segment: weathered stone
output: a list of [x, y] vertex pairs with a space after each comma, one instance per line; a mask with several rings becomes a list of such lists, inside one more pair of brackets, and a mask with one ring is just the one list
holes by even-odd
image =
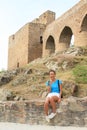
[[84, 117], [85, 126], [87, 126], [87, 116], [85, 119]]
[[14, 99], [14, 96], [12, 92], [8, 90], [4, 89], [0, 89], [0, 101], [6, 101], [9, 100], [7, 101], [12, 100]]
[[[34, 60], [35, 59], [43, 57], [49, 57], [56, 52], [61, 52], [65, 51], [65, 53], [63, 54], [70, 54], [74, 56], [76, 55], [80, 55], [79, 56], [83, 54], [87, 55], [87, 49], [85, 52], [80, 48], [75, 51], [71, 43], [72, 37], [73, 35], [75, 40], [74, 42], [74, 46], [76, 47], [87, 46], [87, 31], [86, 27], [87, 15], [87, 1], [85, 0], [79, 0], [81, 1], [59, 18], [55, 19], [55, 13], [49, 10], [43, 13], [38, 19], [39, 20], [36, 19], [26, 24], [16, 33], [9, 37], [9, 47], [8, 54], [9, 52], [8, 63], [8, 69], [18, 68], [28, 64], [30, 62]], [[51, 68], [58, 69], [58, 65], [55, 63], [54, 67], [52, 63], [51, 63], [46, 67]], [[67, 64], [68, 63], [64, 61], [63, 68], [64, 69], [66, 68]], [[67, 50], [67, 49], [71, 47], [72, 49]], [[66, 50], [68, 51], [66, 53], [65, 49]], [[43, 41], [43, 45], [42, 43]]]
[[81, 112], [86, 110], [82, 105], [78, 104], [76, 103], [78, 102], [71, 102], [69, 105], [69, 109], [72, 111], [81, 111]]
[[12, 79], [13, 78], [6, 76], [4, 76], [0, 78], [0, 86], [4, 84], [9, 83]]
[[46, 91], [42, 93], [42, 98], [45, 98], [47, 95], [47, 91]]
[[32, 69], [29, 69], [25, 71], [24, 75], [29, 74], [33, 73], [32, 72]]
[[[71, 98], [66, 99], [62, 100], [60, 104], [57, 105], [57, 113], [55, 117], [55, 118], [52, 119], [50, 123], [47, 123], [45, 119], [44, 106], [44, 100], [36, 100], [20, 101], [14, 101], [4, 102], [0, 102], [0, 121], [6, 122], [10, 122], [25, 123], [34, 125], [38, 124], [37, 125], [41, 124], [39, 125], [49, 125], [72, 126], [87, 126], [87, 109], [83, 111], [82, 112], [82, 108], [81, 111], [77, 111], [77, 107], [76, 108], [76, 112], [75, 110], [73, 111], [69, 109], [70, 100]], [[71, 104], [73, 101], [73, 106], [77, 105], [76, 104], [77, 101], [80, 105], [78, 105], [78, 107], [81, 105], [81, 103], [77, 100], [81, 100], [81, 97], [80, 99], [76, 98], [73, 98], [72, 96]], [[84, 105], [82, 104], [83, 109], [84, 107]]]
[[19, 73], [18, 70], [14, 70], [10, 71], [5, 71], [0, 74], [0, 86], [1, 86], [8, 83]]
[[15, 86], [26, 83], [27, 81], [27, 80], [26, 76], [23, 75], [21, 76], [17, 79], [12, 82], [12, 86]]

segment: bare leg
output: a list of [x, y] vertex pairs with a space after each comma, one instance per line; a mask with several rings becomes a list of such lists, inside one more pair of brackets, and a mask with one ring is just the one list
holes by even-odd
[[51, 98], [47, 97], [45, 102], [44, 105], [44, 109], [46, 116], [48, 116], [48, 112], [50, 99]]
[[44, 110], [46, 115], [48, 115], [49, 104], [49, 102], [52, 107], [53, 114], [54, 113], [56, 113], [56, 101], [59, 102], [59, 98], [57, 96], [53, 96], [51, 97], [47, 97], [45, 102], [44, 105]]
[[51, 103], [53, 113], [56, 113], [56, 108], [55, 97], [51, 97], [50, 100], [50, 105]]
[[50, 99], [50, 103], [52, 107], [53, 113], [56, 113], [56, 102], [60, 103], [59, 102], [59, 98], [56, 96], [52, 96]]

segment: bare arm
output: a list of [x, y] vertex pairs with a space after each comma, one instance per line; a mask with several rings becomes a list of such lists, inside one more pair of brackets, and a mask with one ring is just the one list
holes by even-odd
[[51, 89], [49, 85], [47, 88], [47, 92], [50, 93], [51, 91]]
[[62, 84], [60, 84], [60, 98], [62, 94]]

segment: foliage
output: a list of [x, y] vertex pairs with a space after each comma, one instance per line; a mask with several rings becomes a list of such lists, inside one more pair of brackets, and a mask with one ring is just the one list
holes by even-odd
[[73, 69], [73, 73], [75, 77], [75, 81], [78, 83], [80, 83], [87, 84], [87, 65], [78, 65]]
[[3, 73], [7, 70], [2, 69], [0, 72], [1, 73]]

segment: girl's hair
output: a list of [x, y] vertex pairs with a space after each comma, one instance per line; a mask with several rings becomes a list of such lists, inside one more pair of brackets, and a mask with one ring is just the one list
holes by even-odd
[[52, 73], [56, 74], [55, 70], [52, 70], [52, 68], [49, 72], [50, 75], [50, 72], [54, 72]]

